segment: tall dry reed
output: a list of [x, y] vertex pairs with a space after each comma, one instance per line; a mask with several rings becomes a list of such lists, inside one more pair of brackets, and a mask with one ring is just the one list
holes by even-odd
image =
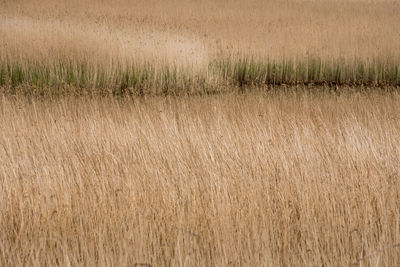
[[[80, 1], [6, 1], [1, 2], [0, 17], [0, 86], [13, 88], [34, 86], [41, 88], [67, 87], [84, 88], [130, 88], [134, 91], [150, 91], [158, 94], [156, 88], [163, 87], [167, 83], [181, 91], [197, 89], [203, 90], [215, 89], [226, 84], [231, 85], [241, 80], [243, 62], [257, 62], [244, 67], [251, 70], [260, 69], [259, 65], [276, 65], [275, 69], [249, 74], [250, 83], [258, 85], [280, 83], [315, 83], [338, 84], [399, 85], [400, 79], [400, 18], [400, 4], [396, 1], [301, 1], [296, 0], [282, 1], [238, 1], [234, 0], [216, 1], [128, 1], [124, 0], [109, 2], [88, 0]], [[231, 67], [228, 71], [223, 67], [227, 61]], [[313, 61], [320, 61], [321, 65], [313, 66]], [[82, 75], [81, 65], [88, 67]], [[145, 77], [136, 75], [138, 68]]]
[[399, 182], [400, 140], [400, 97], [397, 93], [339, 94], [293, 92], [243, 95], [232, 94], [208, 97], [174, 98], [153, 98], [137, 100], [66, 98], [56, 101], [44, 101], [1, 98], [0, 108], [0, 265], [72, 265], [76, 266], [99, 265], [134, 266], [138, 264], [192, 266], [207, 265], [296, 266], [397, 266], [400, 262], [399, 252], [400, 232], [400, 186]]

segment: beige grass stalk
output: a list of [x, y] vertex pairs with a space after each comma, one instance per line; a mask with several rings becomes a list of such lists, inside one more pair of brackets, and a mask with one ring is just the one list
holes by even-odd
[[262, 1], [258, 0], [244, 1], [229, 0], [219, 1], [126, 1], [100, 2], [91, 0], [77, 1], [7, 1], [2, 2], [0, 13], [0, 51], [8, 53], [17, 58], [21, 55], [32, 57], [40, 56], [46, 60], [61, 56], [83, 59], [93, 61], [103, 58], [108, 61], [111, 57], [122, 62], [134, 60], [138, 62], [155, 60], [160, 64], [166, 61], [170, 63], [189, 63], [193, 66], [201, 65], [215, 58], [224, 57], [248, 56], [258, 58], [282, 59], [282, 57], [293, 59], [306, 57], [310, 55], [324, 58], [365, 59], [379, 57], [399, 58], [400, 52], [400, 21], [399, 17], [400, 5], [397, 1], [294, 1]]
[[153, 98], [143, 101], [99, 99], [69, 99], [47, 102], [2, 99], [0, 107], [0, 234], [0, 265], [107, 265], [130, 266], [139, 263], [187, 266], [210, 265], [254, 265], [273, 266], [280, 265], [347, 266], [353, 263], [390, 266], [397, 266], [400, 260], [397, 245], [400, 241], [399, 214], [400, 107], [398, 94], [369, 94], [317, 95], [292, 93], [264, 96], [258, 94], [184, 98]]

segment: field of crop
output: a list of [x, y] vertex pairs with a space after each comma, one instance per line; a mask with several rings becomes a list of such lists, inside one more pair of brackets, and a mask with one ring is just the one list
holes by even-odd
[[42, 0], [0, 0], [0, 266], [381, 266], [400, 266], [400, 2], [385, 0], [165, 0]]

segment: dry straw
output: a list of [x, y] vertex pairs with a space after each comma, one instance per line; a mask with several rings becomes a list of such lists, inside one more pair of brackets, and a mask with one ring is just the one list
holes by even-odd
[[0, 103], [0, 218], [0, 265], [42, 266], [47, 265], [107, 265], [130, 266], [137, 264], [195, 266], [202, 265], [327, 266], [372, 265], [397, 266], [400, 262], [398, 243], [400, 239], [400, 181], [399, 177], [400, 95], [376, 93], [364, 94], [345, 93], [339, 96], [326, 93], [312, 94], [294, 92], [265, 95], [228, 95], [181, 98], [159, 97], [145, 100], [66, 98], [58, 101], [14, 100], [2, 99]]

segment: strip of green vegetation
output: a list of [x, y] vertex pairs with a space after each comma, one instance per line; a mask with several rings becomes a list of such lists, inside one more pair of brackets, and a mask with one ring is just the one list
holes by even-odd
[[183, 70], [173, 66], [156, 67], [150, 64], [126, 67], [117, 63], [107, 67], [97, 66], [84, 62], [74, 62], [64, 61], [57, 64], [48, 65], [37, 62], [14, 63], [9, 60], [0, 60], [0, 87], [5, 88], [12, 93], [24, 87], [28, 93], [39, 94], [49, 90], [53, 93], [65, 92], [65, 88], [75, 88], [75, 91], [109, 93], [116, 95], [135, 94], [139, 95], [150, 94], [175, 94], [214, 91], [221, 87], [230, 87], [234, 90], [240, 90], [249, 86], [280, 85], [336, 85], [357, 86], [361, 85], [372, 86], [400, 86], [400, 62], [388, 60], [372, 60], [368, 61], [356, 60], [350, 62], [343, 60], [325, 61], [317, 57], [301, 61], [283, 60], [279, 62], [275, 61], [260, 61], [252, 59], [228, 60], [215, 61], [210, 63], [207, 70], [198, 72], [190, 70]]
[[310, 59], [296, 62], [288, 60], [283, 60], [280, 62], [272, 61], [262, 62], [250, 59], [244, 59], [234, 62], [228, 60], [214, 63], [215, 68], [225, 81], [229, 81], [240, 86], [249, 85], [280, 85], [284, 84], [295, 85], [299, 84], [308, 85], [346, 85], [350, 86], [363, 85], [376, 85], [374, 86], [387, 85], [396, 86], [400, 85], [400, 62], [396, 62], [389, 60], [372, 60], [367, 62], [360, 60], [355, 60], [351, 62], [346, 62], [345, 60], [325, 61], [318, 58], [310, 58]]

